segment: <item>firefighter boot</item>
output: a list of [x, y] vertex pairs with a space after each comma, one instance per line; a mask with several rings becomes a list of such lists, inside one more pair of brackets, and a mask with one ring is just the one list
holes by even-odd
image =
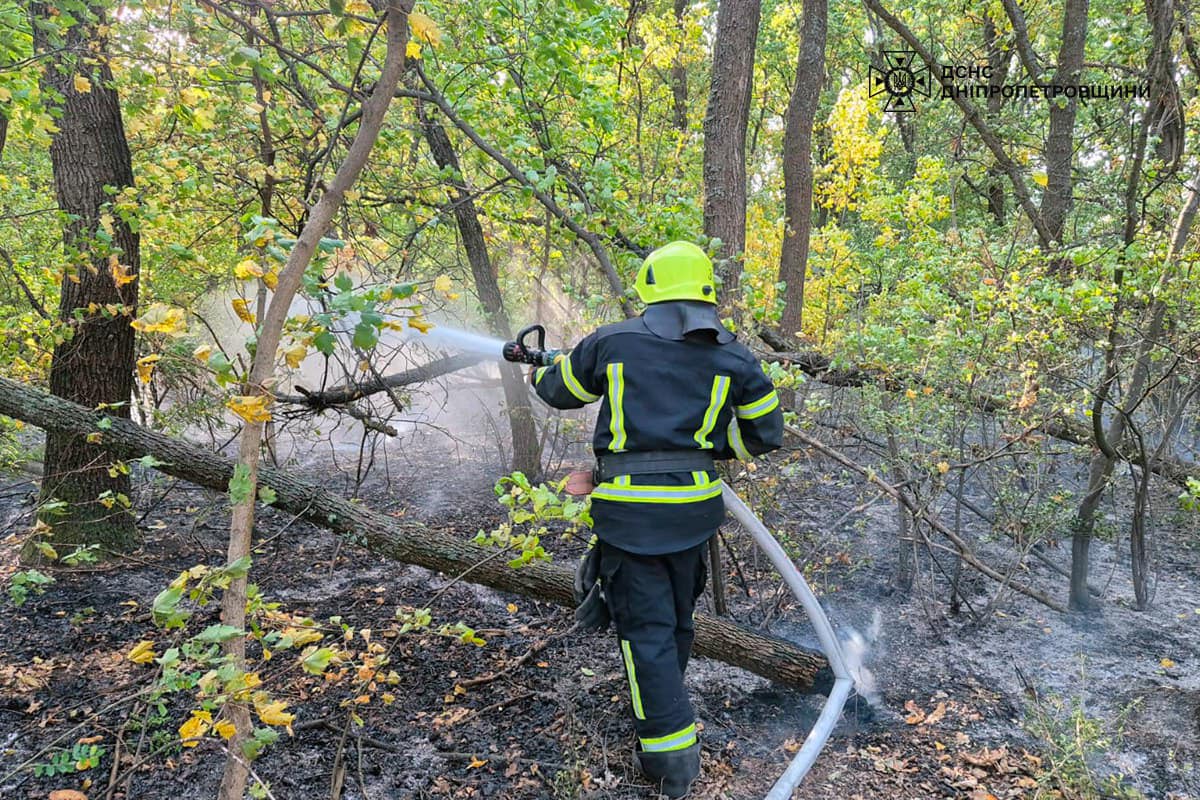
[[658, 752], [645, 752], [635, 745], [634, 760], [637, 767], [659, 790], [663, 794], [670, 798], [682, 798], [686, 796], [693, 782], [700, 776], [700, 746], [698, 742], [684, 749]]

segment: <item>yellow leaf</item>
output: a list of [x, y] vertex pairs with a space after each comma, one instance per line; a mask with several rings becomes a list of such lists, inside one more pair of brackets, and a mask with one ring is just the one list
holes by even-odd
[[240, 280], [246, 280], [263, 276], [264, 271], [258, 263], [252, 259], [245, 259], [234, 266], [234, 275]]
[[1032, 174], [1032, 179], [1038, 186], [1045, 187], [1048, 185], [1048, 175], [1044, 172], [1039, 171]]
[[487, 764], [487, 761], [473, 757], [469, 763], [469, 768], [478, 768]]
[[206, 344], [199, 346], [194, 350], [192, 355], [201, 362], [207, 363], [213, 352], [213, 346]]
[[148, 640], [142, 640], [129, 651], [127, 658], [134, 663], [143, 664], [151, 661], [157, 656], [153, 648], [155, 642]]
[[916, 391], [910, 388], [906, 390], [905, 395], [907, 399], [911, 400], [916, 399], [917, 395]]
[[269, 407], [272, 401], [271, 397], [267, 395], [244, 396], [240, 395], [231, 398], [225, 405], [236, 414], [248, 422], [265, 422], [271, 420], [271, 414]]
[[136, 363], [138, 376], [141, 383], [146, 384], [150, 382], [155, 365], [162, 357], [158, 354], [151, 354], [138, 359]]
[[434, 290], [445, 293], [450, 291], [452, 287], [452, 283], [450, 277], [444, 274], [438, 276], [434, 281]]
[[948, 472], [951, 466], [945, 461], [939, 461], [936, 466], [939, 473], [944, 474]]
[[270, 702], [261, 701], [255, 703], [255, 710], [263, 724], [281, 726], [290, 726], [296, 715], [284, 711], [287, 705], [285, 701], [277, 700]]
[[1160, 660], [1160, 666], [1164, 669], [1171, 669], [1175, 667], [1176, 663], [1171, 659], [1167, 657], [1165, 657]]
[[518, 607], [512, 603], [507, 604], [507, 609], [509, 613], [515, 613], [518, 611]]
[[262, 279], [264, 283], [269, 289], [273, 290], [276, 288], [278, 279], [278, 273], [274, 270], [267, 272], [262, 275]]
[[420, 12], [410, 12], [408, 18], [410, 27], [414, 36], [434, 47], [438, 46], [441, 42], [442, 34], [436, 23], [428, 16]]
[[91, 83], [89, 79], [81, 75], [75, 75], [73, 81], [75, 91], [81, 94], [89, 93], [91, 90]]
[[186, 331], [185, 315], [182, 309], [172, 308], [160, 303], [154, 303], [143, 315], [130, 323], [135, 330], [145, 333], [161, 333], [175, 337], [184, 335]]
[[223, 739], [227, 740], [233, 737], [236, 732], [236, 728], [234, 724], [226, 720], [222, 720], [214, 725], [213, 728], [221, 737]]
[[381, 695], [382, 702], [386, 705], [392, 704], [395, 700], [395, 695], [391, 693], [386, 692]]
[[298, 344], [284, 351], [284, 355], [287, 365], [291, 368], [295, 369], [299, 368], [307, 354], [307, 348], [303, 345]]
[[409, 39], [406, 45], [406, 58], [415, 59], [421, 59], [421, 46], [415, 39]]
[[319, 641], [323, 638], [323, 633], [312, 628], [288, 626], [282, 631], [282, 639], [287, 640], [280, 644], [281, 647], [288, 646], [300, 646]]
[[10, 101], [12, 96], [10, 90], [6, 87], [0, 87], [0, 102], [6, 102]]
[[115, 254], [110, 256], [109, 260], [110, 272], [116, 286], [121, 287], [130, 283], [137, 279], [136, 273], [131, 273], [128, 267], [120, 264]]
[[420, 314], [416, 314], [408, 319], [408, 326], [419, 331], [424, 334], [428, 332], [433, 326], [433, 324], [424, 319]]
[[211, 712], [196, 709], [192, 715], [178, 730], [183, 747], [195, 747], [198, 743], [195, 739], [202, 737], [212, 726]]
[[249, 309], [247, 299], [237, 298], [232, 301], [232, 307], [239, 319], [253, 325], [256, 321], [256, 317]]

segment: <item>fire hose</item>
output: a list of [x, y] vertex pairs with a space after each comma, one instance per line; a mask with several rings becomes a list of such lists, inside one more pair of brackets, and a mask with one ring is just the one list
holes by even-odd
[[814, 627], [822, 650], [827, 659], [835, 680], [820, 714], [800, 749], [766, 796], [765, 800], [787, 800], [811, 767], [830, 736], [853, 687], [853, 678], [846, 664], [839, 641], [826, 614], [802, 574], [763, 523], [727, 484], [722, 484], [722, 494], [726, 509], [749, 533], [780, 574], [785, 583], [802, 605]]
[[[854, 680], [846, 664], [837, 635], [822, 607], [801, 573], [768, 529], [728, 484], [722, 482], [722, 494], [726, 509], [744, 528], [766, 555], [805, 610], [814, 628], [835, 680], [820, 714], [801, 747], [763, 800], [787, 800], [808, 772], [831, 735], [854, 684]], [[506, 342], [501, 353], [506, 361], [549, 367], [566, 351], [545, 349], [545, 327], [535, 324], [521, 330], [514, 341]], [[525, 341], [531, 334], [536, 336], [536, 344]]]

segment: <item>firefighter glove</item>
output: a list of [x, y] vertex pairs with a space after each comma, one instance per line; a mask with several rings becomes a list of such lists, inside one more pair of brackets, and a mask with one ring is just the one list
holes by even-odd
[[574, 582], [574, 595], [576, 603], [575, 618], [582, 629], [606, 630], [611, 620], [600, 574], [600, 547], [597, 543], [590, 548], [582, 559], [576, 571]]

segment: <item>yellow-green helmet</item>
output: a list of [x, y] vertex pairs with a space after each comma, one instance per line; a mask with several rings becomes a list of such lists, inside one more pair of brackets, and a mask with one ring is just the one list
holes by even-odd
[[702, 248], [689, 242], [675, 241], [659, 248], [650, 253], [642, 263], [635, 280], [635, 289], [642, 302], [649, 304], [673, 300], [695, 300], [717, 304], [712, 263]]

